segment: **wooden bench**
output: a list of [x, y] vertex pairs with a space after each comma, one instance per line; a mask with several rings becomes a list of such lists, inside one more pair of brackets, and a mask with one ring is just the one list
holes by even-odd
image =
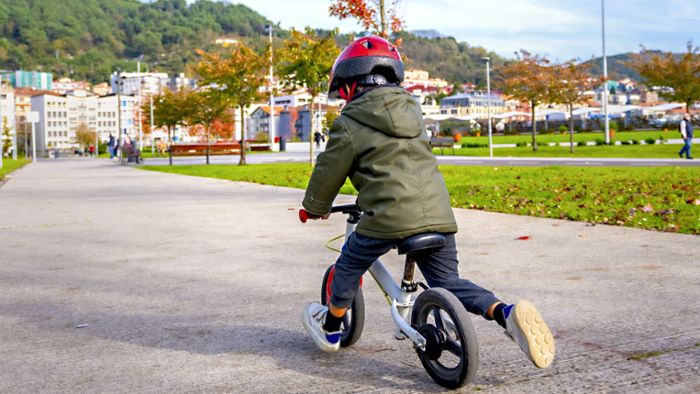
[[444, 155], [444, 148], [448, 148], [452, 149], [453, 156], [455, 154], [454, 147], [455, 143], [453, 138], [432, 138], [430, 141], [431, 148], [440, 148], [441, 150], [441, 155]]
[[[174, 144], [170, 146], [170, 151], [173, 156], [202, 156], [207, 154], [207, 144]], [[225, 155], [240, 154], [240, 143], [217, 143], [208, 145], [209, 155]]]

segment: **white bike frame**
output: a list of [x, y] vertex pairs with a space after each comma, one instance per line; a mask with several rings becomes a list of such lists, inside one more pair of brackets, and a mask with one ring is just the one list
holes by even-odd
[[[410, 313], [413, 306], [412, 292], [408, 291], [404, 291], [384, 265], [378, 258], [369, 268], [369, 272], [384, 294], [390, 305], [391, 315], [396, 327], [394, 335], [395, 339], [403, 339], [408, 338], [418, 347], [423, 351], [426, 347], [426, 339], [416, 330], [412, 328], [408, 322], [410, 318]], [[356, 224], [348, 221], [346, 227], [345, 242], [355, 230]]]

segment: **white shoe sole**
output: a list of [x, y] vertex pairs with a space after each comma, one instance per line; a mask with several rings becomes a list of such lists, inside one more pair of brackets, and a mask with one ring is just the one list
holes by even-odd
[[[325, 338], [324, 334], [319, 332], [313, 328], [316, 323], [311, 315], [307, 311], [308, 307], [304, 309], [302, 317], [302, 322], [305, 328], [315, 343], [322, 351], [327, 352], [337, 352], [339, 349], [339, 343], [333, 345], [328, 342]], [[323, 337], [322, 339], [321, 334]]]
[[511, 333], [514, 339], [537, 368], [547, 368], [552, 364], [556, 351], [554, 339], [550, 330], [533, 304], [524, 300], [520, 300], [514, 307], [508, 320], [514, 323], [517, 327], [519, 332]]

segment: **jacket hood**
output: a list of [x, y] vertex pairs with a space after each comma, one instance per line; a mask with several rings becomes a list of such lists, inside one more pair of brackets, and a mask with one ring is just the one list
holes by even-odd
[[393, 137], [406, 138], [414, 138], [420, 135], [424, 130], [421, 108], [418, 103], [410, 94], [400, 87], [379, 87], [366, 92], [356, 99], [352, 101], [343, 109], [342, 114], [371, 128]]

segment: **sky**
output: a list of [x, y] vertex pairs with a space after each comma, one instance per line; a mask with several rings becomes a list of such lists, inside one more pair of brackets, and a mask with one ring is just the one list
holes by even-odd
[[[601, 0], [400, 0], [398, 8], [407, 30], [433, 29], [474, 46], [481, 46], [509, 58], [520, 49], [546, 56], [553, 60], [565, 61], [573, 59], [586, 60], [602, 54], [601, 21]], [[700, 46], [700, 0], [605, 0], [606, 30], [606, 51], [608, 55], [639, 51], [641, 44], [650, 49], [679, 52], [685, 51], [689, 40]], [[285, 28], [301, 29], [307, 26], [318, 28], [338, 28], [345, 33], [361, 30], [354, 20], [341, 21], [328, 15], [329, 0], [226, 0], [232, 3], [242, 3]]]

